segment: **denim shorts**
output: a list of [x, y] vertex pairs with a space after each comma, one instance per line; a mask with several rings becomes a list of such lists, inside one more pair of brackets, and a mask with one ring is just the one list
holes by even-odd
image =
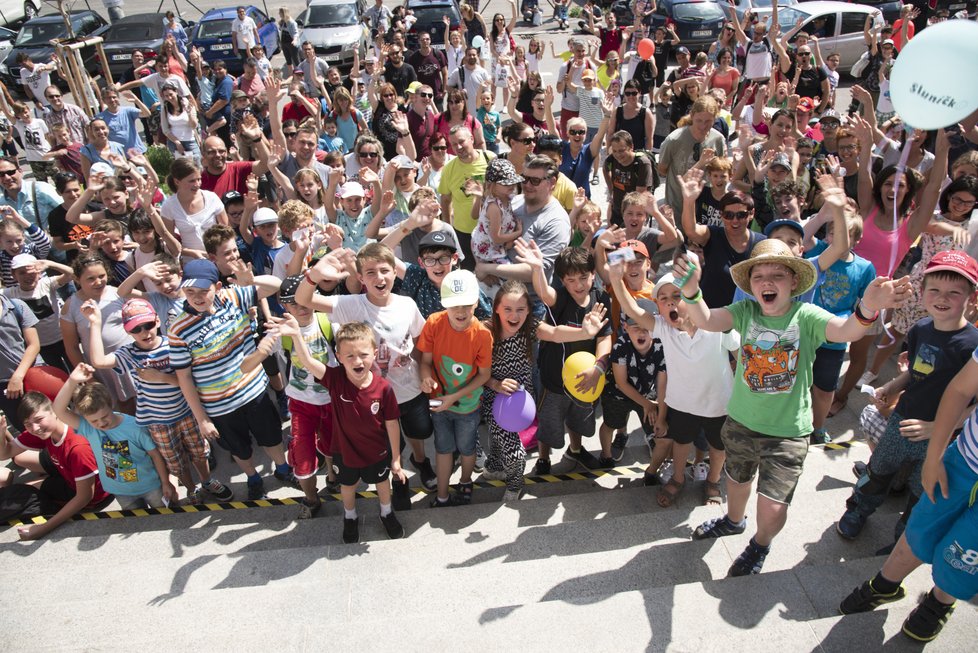
[[438, 412], [432, 412], [431, 416], [434, 426], [434, 439], [435, 449], [438, 454], [451, 454], [457, 450], [463, 456], [470, 456], [475, 455], [478, 438], [478, 431], [481, 419], [481, 411], [477, 409], [469, 413], [465, 414], [454, 413], [450, 411]]

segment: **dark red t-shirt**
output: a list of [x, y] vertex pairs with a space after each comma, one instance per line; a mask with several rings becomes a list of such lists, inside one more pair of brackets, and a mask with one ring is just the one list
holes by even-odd
[[[312, 117], [312, 115], [302, 103], [291, 101], [285, 105], [282, 114], [282, 122], [289, 120], [295, 120], [300, 123], [308, 117]], [[318, 100], [311, 100], [315, 103]]]
[[98, 477], [98, 469], [94, 453], [88, 441], [76, 433], [70, 427], [66, 427], [66, 434], [57, 445], [53, 438], [45, 440], [25, 431], [16, 438], [16, 442], [23, 448], [36, 451], [46, 450], [68, 486], [76, 491], [78, 482], [95, 476], [94, 496], [89, 505], [94, 505], [104, 500], [110, 496], [104, 489]]
[[332, 454], [340, 454], [346, 467], [363, 468], [385, 460], [390, 453], [390, 444], [385, 421], [396, 420], [400, 417], [398, 404], [392, 388], [383, 376], [375, 372], [371, 383], [365, 388], [358, 388], [349, 380], [343, 367], [329, 368], [319, 382], [328, 389], [331, 399], [333, 427]]
[[246, 181], [254, 166], [254, 161], [228, 161], [225, 170], [221, 175], [213, 175], [207, 172], [206, 167], [201, 174], [201, 189], [216, 193], [220, 198], [228, 191], [235, 190], [243, 195], [247, 193]]

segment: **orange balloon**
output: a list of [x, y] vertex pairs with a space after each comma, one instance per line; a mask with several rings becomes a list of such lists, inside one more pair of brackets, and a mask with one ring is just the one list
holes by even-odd
[[653, 56], [655, 52], [655, 44], [650, 38], [642, 38], [637, 45], [637, 50], [640, 56], [644, 60], [650, 60]]

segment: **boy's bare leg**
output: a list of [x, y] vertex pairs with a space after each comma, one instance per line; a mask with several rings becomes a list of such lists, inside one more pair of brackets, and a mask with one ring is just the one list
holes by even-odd
[[[901, 582], [911, 573], [923, 563], [912, 553], [904, 533], [899, 539], [881, 568], [881, 574], [886, 579], [895, 582]], [[935, 592], [935, 596], [944, 603], [953, 603], [953, 597], [946, 601]]]
[[[205, 458], [202, 460], [192, 460], [191, 462], [198, 476], [202, 482], [211, 477], [211, 471], [207, 459]], [[194, 487], [192, 484], [187, 487]]]
[[681, 484], [685, 482], [685, 466], [692, 443], [680, 444], [672, 440], [673, 470], [673, 475], [672, 479], [677, 483]]
[[378, 496], [379, 503], [385, 506], [389, 506], [391, 503], [391, 480], [388, 478], [376, 484], [375, 486]]
[[[769, 546], [775, 537], [783, 528], [786, 522], [788, 509], [788, 504], [775, 501], [759, 494], [757, 500], [757, 530], [753, 540], [760, 546]], [[750, 489], [748, 485], [748, 494]]]
[[421, 463], [426, 459], [426, 455], [423, 440], [411, 438], [405, 438], [412, 451], [414, 462]]
[[599, 440], [601, 448], [601, 455], [606, 458], [611, 458], [611, 447], [615, 435], [615, 431], [604, 424], [602, 424], [599, 429]]
[[234, 461], [238, 464], [239, 468], [248, 476], [254, 476], [257, 472], [257, 471], [253, 463], [253, 456], [247, 459], [243, 459], [232, 456]]
[[267, 454], [277, 466], [286, 464], [286, 458], [284, 448], [282, 444], [278, 444], [270, 447], [263, 447]]
[[538, 445], [538, 458], [542, 460], [549, 460], [551, 452], [551, 447], [539, 440]]
[[[667, 457], [671, 454], [673, 441], [665, 438], [655, 439], [656, 444], [652, 452], [649, 466], [647, 472], [653, 474], [657, 473]], [[685, 459], [681, 466], [684, 473], [685, 469]]]
[[582, 441], [582, 435], [574, 432], [568, 429], [569, 448], [572, 450], [581, 450], [583, 446]]
[[709, 449], [710, 454], [709, 473], [708, 471], [707, 481], [713, 483], [718, 483], [722, 473], [726, 455], [725, 452], [711, 447]]
[[356, 508], [356, 485], [341, 485], [341, 496], [344, 509], [348, 512], [355, 512]]
[[813, 385], [811, 389], [813, 404], [813, 427], [816, 431], [823, 427], [831, 407], [834, 396], [834, 392], [822, 390]]
[[746, 513], [746, 508], [751, 492], [753, 482], [739, 483], [734, 481], [728, 476], [727, 489], [728, 499], [727, 504], [728, 508], [727, 515], [730, 521], [734, 523], [740, 523], [744, 520]]
[[476, 456], [474, 455], [460, 456], [461, 468], [461, 472], [460, 483], [470, 483], [472, 480], [472, 474], [475, 466]]
[[320, 500], [317, 491], [317, 483], [315, 475], [304, 479], [299, 479], [299, 484], [305, 495], [308, 504], [317, 504]]
[[[438, 453], [436, 456], [437, 498], [447, 500], [449, 496], [449, 489], [450, 479], [453, 467], [454, 457], [451, 453], [446, 454]], [[471, 475], [471, 467], [469, 472]]]
[[836, 392], [833, 404], [838, 405], [847, 401], [849, 393], [853, 390], [859, 378], [865, 370], [869, 351], [877, 336], [872, 334], [866, 336], [859, 340], [851, 343], [849, 350], [849, 365], [841, 386]]

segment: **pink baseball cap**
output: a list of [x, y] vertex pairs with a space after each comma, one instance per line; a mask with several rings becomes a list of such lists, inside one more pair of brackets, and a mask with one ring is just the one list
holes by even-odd
[[137, 327], [143, 324], [153, 322], [157, 320], [157, 314], [154, 308], [147, 300], [140, 298], [134, 298], [127, 301], [124, 305], [121, 312], [124, 330], [128, 332]]

